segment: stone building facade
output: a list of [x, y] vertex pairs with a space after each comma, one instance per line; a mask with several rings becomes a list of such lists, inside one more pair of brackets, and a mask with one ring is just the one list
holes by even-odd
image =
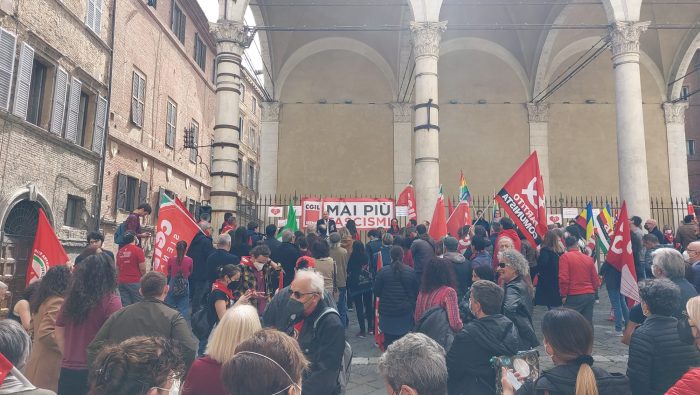
[[685, 101], [688, 106], [685, 115], [686, 149], [688, 164], [688, 169], [690, 192], [690, 196], [696, 205], [700, 200], [700, 93], [700, 54], [699, 50], [695, 55], [688, 70], [688, 75], [683, 79], [683, 83], [681, 95], [683, 97], [689, 96]]
[[237, 213], [243, 223], [253, 218], [257, 218], [252, 211], [253, 207], [259, 196], [260, 162], [261, 158], [260, 151], [261, 122], [263, 110], [263, 102], [264, 93], [257, 80], [247, 68], [242, 68], [240, 109], [239, 124], [240, 131], [239, 159], [238, 208]]
[[26, 272], [38, 218], [39, 209], [43, 209], [68, 253], [75, 256], [85, 245], [87, 229], [96, 227], [100, 203], [101, 180], [110, 77], [112, 32], [112, 2], [105, 0], [37, 0], [31, 1], [5, 0], [0, 3], [0, 278], [15, 294], [24, 287]]
[[[115, 20], [115, 58], [112, 82], [112, 105], [109, 118], [109, 134], [107, 142], [101, 217], [102, 230], [105, 235], [107, 248], [114, 249], [113, 236], [116, 226], [125, 220], [126, 216], [141, 203], [150, 203], [154, 213], [144, 219], [145, 228], [154, 227], [161, 194], [180, 199], [192, 213], [198, 213], [201, 205], [208, 205], [210, 188], [211, 146], [213, 139], [215, 96], [213, 81], [216, 48], [206, 17], [196, 1], [166, 0], [151, 3], [141, 0], [118, 1]], [[197, 150], [184, 148], [185, 128], [193, 128]], [[150, 250], [150, 243], [146, 243], [146, 251]]]

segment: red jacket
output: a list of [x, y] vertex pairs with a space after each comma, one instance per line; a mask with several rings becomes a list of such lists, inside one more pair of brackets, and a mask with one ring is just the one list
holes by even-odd
[[593, 294], [600, 285], [600, 280], [593, 259], [577, 250], [571, 250], [562, 255], [559, 259], [559, 282], [560, 294], [562, 297], [587, 294]]
[[684, 395], [697, 394], [700, 389], [700, 368], [693, 368], [687, 372], [678, 380], [674, 386], [669, 389], [666, 393], [666, 395]]
[[220, 378], [221, 364], [208, 356], [204, 356], [195, 360], [188, 372], [182, 387], [181, 395], [228, 395], [224, 388]]

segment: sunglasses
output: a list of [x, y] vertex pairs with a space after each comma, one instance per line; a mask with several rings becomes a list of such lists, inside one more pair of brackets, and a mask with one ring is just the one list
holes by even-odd
[[506, 263], [502, 262], [499, 262], [498, 267], [500, 268], [504, 268], [506, 267]]

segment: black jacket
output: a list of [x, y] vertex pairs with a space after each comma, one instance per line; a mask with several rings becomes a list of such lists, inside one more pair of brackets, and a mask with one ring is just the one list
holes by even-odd
[[413, 332], [422, 333], [434, 340], [443, 347], [444, 351], [449, 351], [454, 340], [455, 335], [451, 329], [447, 312], [442, 306], [438, 305], [430, 308], [424, 312], [420, 319], [415, 325]]
[[294, 277], [296, 262], [301, 256], [301, 253], [298, 247], [294, 244], [287, 242], [282, 242], [278, 248], [274, 251], [272, 251], [271, 260], [279, 264], [281, 264], [284, 271], [284, 285], [285, 287], [290, 285]]
[[505, 284], [505, 288], [503, 306], [503, 314], [511, 320], [515, 325], [518, 331], [520, 339], [520, 344], [519, 351], [524, 351], [538, 346], [539, 342], [534, 331], [531, 317], [533, 308], [532, 299], [525, 283], [520, 275], [513, 280]]
[[330, 313], [321, 318], [314, 331], [314, 322], [328, 306], [322, 299], [312, 314], [305, 318], [298, 340], [300, 347], [310, 364], [304, 375], [302, 395], [334, 395], [339, 393], [337, 380], [340, 370], [345, 344], [345, 329], [338, 314]]
[[194, 281], [202, 281], [207, 280], [207, 266], [206, 264], [208, 256], [215, 250], [211, 236], [207, 236], [202, 232], [198, 232], [192, 240], [186, 255], [193, 259], [193, 268], [190, 279]]
[[561, 306], [561, 299], [559, 291], [559, 258], [561, 255], [546, 247], [541, 249], [540, 254], [537, 260], [536, 273], [539, 277], [535, 297], [535, 305], [548, 306]]
[[634, 395], [642, 395], [663, 394], [691, 367], [700, 366], [700, 353], [694, 345], [685, 344], [679, 340], [676, 318], [656, 315], [652, 315], [645, 320], [644, 324], [637, 328], [632, 335], [629, 352], [627, 375], [629, 377], [631, 390]]
[[495, 383], [496, 373], [489, 360], [494, 356], [515, 355], [518, 350], [519, 341], [517, 331], [512, 321], [501, 314], [497, 314], [470, 321], [466, 324], [461, 332], [456, 336], [446, 359], [448, 371], [448, 385], [449, 395], [492, 394], [496, 392]]
[[472, 283], [472, 266], [471, 262], [465, 259], [465, 257], [457, 252], [448, 252], [450, 251], [444, 253], [443, 257], [452, 263], [456, 275], [458, 300], [462, 300]]
[[394, 272], [393, 266], [388, 265], [382, 268], [376, 276], [373, 288], [374, 295], [380, 298], [379, 311], [380, 315], [393, 316], [402, 316], [414, 312], [418, 291], [418, 283], [413, 269], [402, 263], [398, 274]]
[[327, 236], [337, 231], [335, 221], [334, 221], [330, 219], [328, 221], [327, 229], [319, 227], [324, 224], [324, 220], [322, 219], [318, 219], [316, 225], [316, 230], [319, 234], [321, 236], [325, 238]]
[[236, 265], [240, 263], [240, 257], [239, 257], [221, 249], [215, 249], [208, 257], [206, 262], [207, 272], [207, 279], [211, 284], [218, 278], [217, 273], [217, 268], [228, 264], [232, 264]]
[[[547, 393], [550, 395], [568, 395], [575, 394], [576, 380], [580, 365], [570, 364], [556, 366], [542, 373], [540, 377], [534, 384], [534, 391], [532, 391], [532, 385], [524, 385], [517, 393], [518, 395], [525, 394], [534, 394], [538, 395]], [[599, 394], [604, 395], [631, 395], [628, 377], [618, 373], [610, 373], [594, 366], [592, 368], [595, 376]]]
[[270, 238], [271, 237], [266, 237], [263, 243], [268, 246], [271, 252], [271, 254], [274, 254], [277, 249], [282, 243], [274, 237]]
[[419, 277], [419, 284], [420, 282], [420, 277], [423, 271], [423, 267], [427, 264], [427, 262], [435, 256], [435, 252], [433, 247], [426, 241], [422, 239], [416, 238], [412, 243], [410, 248], [414, 262], [414, 269], [416, 273]]

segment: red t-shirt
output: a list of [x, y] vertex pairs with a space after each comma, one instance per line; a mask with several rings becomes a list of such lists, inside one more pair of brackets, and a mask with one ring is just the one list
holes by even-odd
[[138, 264], [145, 261], [145, 256], [143, 250], [139, 247], [133, 244], [128, 244], [118, 251], [116, 259], [116, 263], [119, 274], [118, 275], [118, 281], [120, 284], [131, 283], [139, 283], [141, 276], [141, 272]]
[[170, 277], [175, 278], [180, 271], [182, 272], [182, 276], [186, 279], [188, 279], [192, 271], [193, 265], [193, 259], [187, 256], [184, 256], [182, 262], [178, 265], [176, 256], [169, 258], [167, 265], [167, 272]]

